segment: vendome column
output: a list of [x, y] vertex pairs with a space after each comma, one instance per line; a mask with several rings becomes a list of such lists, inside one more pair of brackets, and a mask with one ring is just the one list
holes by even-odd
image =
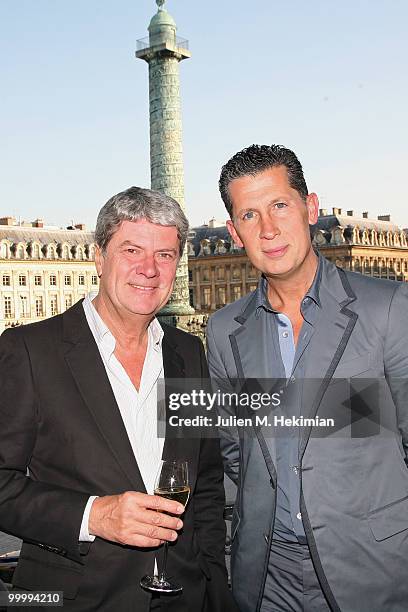
[[[191, 57], [188, 47], [188, 42], [176, 36], [176, 22], [163, 7], [165, 0], [156, 0], [158, 10], [151, 20], [148, 28], [149, 34], [148, 38], [137, 41], [136, 57], [145, 60], [149, 66], [149, 96], [151, 188], [162, 192], [176, 199], [184, 210], [184, 176], [182, 142], [182, 129], [179, 66], [181, 60]], [[188, 267], [188, 260], [186, 249], [178, 267], [174, 289], [170, 300], [160, 314], [168, 322], [185, 327], [189, 317], [194, 311], [189, 302]]]

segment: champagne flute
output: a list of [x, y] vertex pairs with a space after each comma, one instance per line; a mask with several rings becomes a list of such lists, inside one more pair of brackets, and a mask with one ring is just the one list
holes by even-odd
[[[188, 465], [187, 461], [179, 460], [167, 460], [161, 462], [161, 467], [156, 478], [154, 492], [155, 495], [176, 501], [186, 506], [190, 493], [190, 489], [188, 477]], [[168, 543], [166, 540], [164, 544], [162, 569], [159, 576], [151, 576], [147, 575], [142, 578], [140, 583], [141, 587], [149, 591], [159, 593], [176, 593], [182, 591], [183, 587], [171, 582], [166, 575], [166, 571], [168, 547]]]

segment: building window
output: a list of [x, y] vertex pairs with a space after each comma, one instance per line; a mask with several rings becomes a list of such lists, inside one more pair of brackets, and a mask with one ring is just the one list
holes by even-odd
[[42, 296], [37, 296], [35, 299], [35, 308], [36, 316], [39, 317], [40, 317], [44, 316], [43, 301], [43, 300]]
[[64, 285], [67, 286], [71, 286], [71, 276], [67, 274], [64, 277]]
[[11, 286], [11, 276], [6, 274], [4, 274], [3, 277], [3, 286]]
[[56, 295], [52, 295], [50, 298], [50, 310], [51, 316], [54, 316], [58, 314], [58, 300]]
[[69, 248], [68, 246], [64, 246], [62, 250], [62, 258], [67, 259], [69, 259]]
[[17, 258], [20, 259], [24, 259], [25, 257], [25, 249], [23, 245], [20, 245], [17, 250]]
[[366, 259], [364, 263], [364, 267], [363, 272], [365, 275], [371, 275], [371, 267], [370, 260]]
[[91, 281], [92, 285], [97, 285], [98, 283], [98, 276], [96, 275], [92, 275]]
[[207, 287], [203, 289], [203, 305], [205, 308], [209, 308], [211, 303], [211, 289], [208, 287]]
[[188, 270], [188, 278], [189, 282], [192, 282], [193, 280], [193, 274], [192, 270]]
[[29, 317], [28, 304], [28, 297], [24, 295], [25, 296], [21, 295], [20, 298], [20, 317], [25, 318]]
[[48, 251], [48, 255], [50, 259], [56, 259], [57, 257], [57, 255], [56, 250], [54, 246], [50, 246]]
[[249, 278], [256, 278], [257, 276], [257, 272], [256, 268], [252, 265], [250, 265], [248, 275]]
[[49, 278], [49, 282], [51, 286], [56, 286], [57, 284], [57, 280], [56, 275], [52, 274], [51, 274]]
[[27, 279], [25, 275], [24, 274], [20, 274], [19, 277], [19, 286], [26, 286], [27, 284]]
[[12, 318], [12, 298], [9, 296], [5, 296], [4, 299], [4, 317], [7, 318]]
[[0, 248], [0, 257], [3, 258], [7, 258], [8, 256], [8, 251], [7, 244], [5, 243], [1, 243]]
[[34, 280], [34, 285], [37, 286], [41, 286], [42, 284], [42, 279], [41, 275], [35, 275]]
[[238, 266], [234, 266], [233, 269], [233, 279], [240, 279], [241, 277], [241, 271], [239, 267]]
[[204, 268], [203, 271], [203, 281], [209, 281], [210, 279], [210, 273], [208, 268]]
[[218, 290], [218, 306], [222, 306], [225, 305], [226, 301], [226, 291], [224, 287], [219, 287]]
[[85, 276], [82, 274], [80, 274], [78, 278], [78, 284], [82, 286], [86, 285], [85, 284]]
[[77, 259], [82, 261], [83, 259], [84, 261], [84, 255], [83, 251], [81, 247], [78, 247], [77, 252]]
[[72, 295], [66, 295], [65, 298], [65, 308], [66, 310], [70, 308], [72, 305], [73, 304]]
[[40, 248], [38, 244], [34, 244], [32, 247], [32, 257], [36, 259], [40, 259]]
[[220, 265], [217, 269], [217, 279], [220, 280], [224, 280], [225, 276], [225, 268], [221, 266]]
[[240, 299], [241, 297], [241, 286], [239, 285], [233, 287], [233, 294], [234, 300]]

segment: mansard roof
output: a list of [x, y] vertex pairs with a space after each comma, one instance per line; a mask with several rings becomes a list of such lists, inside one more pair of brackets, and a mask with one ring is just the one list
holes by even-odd
[[396, 224], [390, 221], [375, 219], [373, 219], [352, 215], [333, 214], [331, 215], [319, 216], [318, 221], [313, 227], [313, 229], [330, 230], [338, 226], [345, 228], [347, 227], [352, 228], [357, 226], [361, 229], [374, 229], [378, 232], [383, 231], [388, 232], [386, 231], [398, 232], [402, 230]]
[[66, 243], [71, 246], [80, 245], [88, 245], [94, 243], [94, 233], [87, 231], [75, 229], [45, 228], [0, 225], [0, 241], [5, 239], [13, 243], [17, 243], [21, 242], [28, 243], [34, 241], [38, 242], [43, 245], [54, 243], [59, 244]]

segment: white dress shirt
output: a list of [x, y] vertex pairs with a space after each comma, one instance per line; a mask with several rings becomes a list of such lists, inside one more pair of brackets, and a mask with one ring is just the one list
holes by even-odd
[[[114, 354], [116, 340], [92, 304], [92, 300], [95, 294], [88, 294], [83, 303], [86, 318], [97, 345], [129, 438], [147, 493], [152, 494], [154, 490], [154, 484], [160, 465], [164, 443], [164, 437], [157, 438], [157, 414], [158, 400], [165, 400], [158, 396], [158, 380], [164, 378], [163, 369], [162, 345], [163, 331], [157, 319], [153, 319], [148, 328], [148, 345], [142, 372], [139, 391], [136, 389], [125, 370]], [[93, 541], [96, 537], [89, 534], [88, 527], [89, 516], [92, 504], [96, 496], [91, 496], [85, 508], [78, 541]], [[164, 385], [160, 385], [159, 389], [164, 389]]]

